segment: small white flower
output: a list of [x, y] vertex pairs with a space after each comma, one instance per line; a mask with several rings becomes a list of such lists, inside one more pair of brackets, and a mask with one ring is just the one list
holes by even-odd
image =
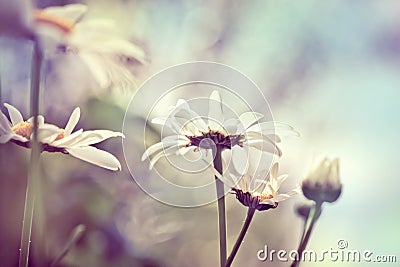
[[152, 123], [167, 127], [172, 130], [174, 134], [163, 138], [160, 142], [149, 147], [142, 156], [142, 161], [154, 154], [150, 162], [150, 169], [161, 157], [176, 154], [184, 155], [190, 151], [209, 150], [213, 150], [217, 147], [223, 150], [226, 149], [232, 150], [234, 155], [242, 152], [243, 148], [251, 147], [280, 156], [282, 153], [277, 145], [280, 141], [280, 137], [275, 134], [275, 129], [279, 128], [289, 132], [295, 133], [292, 127], [284, 124], [279, 124], [272, 122], [257, 123], [264, 115], [254, 112], [246, 112], [242, 114], [238, 118], [224, 119], [223, 106], [220, 95], [218, 91], [213, 91], [209, 98], [209, 111], [207, 121], [190, 108], [189, 104], [183, 99], [178, 100], [176, 106], [172, 106], [168, 118], [153, 118]]
[[282, 175], [278, 176], [279, 168], [278, 162], [275, 162], [270, 169], [259, 166], [261, 162], [261, 152], [250, 149], [249, 154], [248, 165], [244, 174], [240, 174], [234, 170], [229, 171], [225, 171], [223, 175], [214, 170], [216, 176], [228, 186], [232, 188], [232, 192], [235, 194], [237, 199], [244, 205], [261, 211], [277, 207], [279, 202], [283, 201], [299, 193], [299, 188], [294, 189], [287, 193], [278, 193], [282, 183], [287, 179], [288, 175]]
[[112, 87], [123, 88], [133, 87], [135, 83], [135, 78], [132, 72], [132, 68], [137, 63], [142, 64], [146, 62], [146, 56], [144, 50], [138, 46], [130, 42], [117, 34], [117, 29], [112, 20], [103, 19], [81, 20], [87, 11], [87, 6], [82, 4], [73, 4], [57, 7], [49, 7], [42, 10], [38, 10], [35, 14], [37, 32], [45, 42], [44, 49], [48, 43], [56, 42], [55, 46], [47, 45], [47, 50], [54, 50], [57, 46], [59, 52], [73, 53], [79, 56], [88, 67], [95, 80], [101, 88], [108, 88]]
[[325, 202], [335, 202], [339, 198], [342, 189], [342, 185], [340, 180], [339, 165], [339, 158], [330, 159], [326, 157], [321, 160], [322, 161], [317, 162], [314, 166], [309, 172], [307, 176], [303, 179], [302, 183], [302, 187], [303, 193], [308, 199], [313, 200], [320, 203]]
[[[121, 170], [121, 165], [117, 158], [108, 152], [96, 148], [90, 145], [96, 144], [112, 137], [123, 137], [123, 133], [106, 130], [98, 130], [84, 131], [82, 129], [72, 132], [79, 120], [80, 116], [80, 109], [76, 108], [71, 115], [67, 124], [64, 129], [59, 128], [55, 125], [44, 123], [44, 116], [38, 116], [38, 140], [41, 145], [42, 151], [53, 152], [59, 152], [71, 155], [75, 157], [101, 167], [112, 170]], [[29, 148], [32, 136], [33, 128], [33, 117], [24, 122], [22, 115], [16, 108], [9, 104], [5, 104], [10, 116], [11, 124], [3, 113], [0, 114], [0, 143], [6, 143], [10, 141], [22, 146]]]

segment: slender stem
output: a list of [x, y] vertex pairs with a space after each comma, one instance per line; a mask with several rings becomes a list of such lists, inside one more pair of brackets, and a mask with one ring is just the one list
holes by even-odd
[[246, 219], [243, 226], [230, 255], [227, 260], [225, 267], [230, 267], [241, 245], [249, 227], [256, 210], [257, 209], [251, 208], [248, 209], [248, 210]]
[[302, 255], [308, 243], [313, 229], [315, 224], [318, 219], [321, 212], [322, 203], [316, 203], [311, 210], [308, 218], [307, 223], [308, 226], [303, 238], [300, 243], [298, 250], [297, 250], [299, 258], [295, 260], [292, 262], [291, 267], [295, 267], [299, 266]]
[[84, 232], [86, 228], [84, 225], [80, 224], [73, 229], [71, 234], [68, 239], [64, 247], [58, 255], [53, 261], [50, 265], [51, 267], [55, 266], [67, 255], [70, 250], [75, 244], [80, 237], [81, 237]]
[[33, 117], [33, 130], [31, 144], [31, 152], [28, 177], [27, 178], [26, 194], [21, 238], [19, 264], [19, 267], [28, 267], [32, 227], [35, 198], [35, 183], [39, 178], [39, 171], [40, 149], [37, 136], [38, 130], [39, 97], [40, 85], [40, 74], [42, 59], [42, 54], [37, 41], [34, 41], [33, 53], [31, 67], [31, 113]]
[[[215, 176], [216, 182], [216, 188], [218, 200], [218, 216], [219, 230], [220, 252], [220, 265], [221, 267], [225, 266], [227, 255], [227, 251], [226, 247], [227, 242], [226, 237], [226, 217], [225, 206], [224, 189], [224, 185], [222, 181]], [[215, 153], [214, 160], [214, 167], [219, 173], [223, 174], [222, 165], [222, 160], [221, 155], [223, 148], [217, 146]]]

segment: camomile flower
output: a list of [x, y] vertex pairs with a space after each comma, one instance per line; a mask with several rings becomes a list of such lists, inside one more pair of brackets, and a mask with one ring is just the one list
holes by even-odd
[[280, 156], [283, 154], [277, 145], [281, 140], [279, 136], [275, 133], [275, 129], [279, 129], [292, 133], [296, 133], [292, 127], [288, 125], [271, 122], [258, 122], [264, 115], [254, 112], [246, 112], [242, 114], [237, 118], [225, 119], [223, 112], [223, 105], [219, 91], [213, 91], [209, 98], [209, 111], [207, 119], [203, 118], [190, 108], [189, 104], [184, 99], [179, 99], [176, 105], [170, 108], [169, 116], [165, 118], [154, 118], [151, 122], [171, 130], [173, 134], [165, 137], [160, 142], [148, 147], [142, 157], [142, 160], [153, 156], [150, 162], [150, 169], [161, 157], [175, 154], [184, 155], [190, 151], [196, 152], [205, 150], [204, 156], [210, 150], [215, 151], [215, 149], [226, 150], [232, 150], [234, 154], [241, 153], [241, 150], [251, 147]]
[[[55, 125], [44, 123], [44, 116], [38, 116], [38, 142], [40, 143], [42, 151], [53, 152], [59, 152], [70, 155], [79, 159], [110, 170], [121, 170], [121, 165], [117, 158], [108, 152], [99, 149], [90, 145], [99, 143], [111, 137], [123, 137], [123, 133], [106, 130], [97, 130], [83, 131], [83, 129], [73, 132], [73, 131], [79, 120], [80, 116], [80, 109], [76, 108], [72, 113], [64, 129], [59, 128]], [[27, 148], [30, 148], [33, 129], [33, 118], [24, 121], [22, 115], [16, 108], [9, 104], [5, 104], [9, 114], [11, 123], [3, 113], [0, 114], [0, 143], [4, 144], [10, 141]]]
[[49, 7], [35, 12], [35, 21], [36, 31], [42, 42], [44, 48], [49, 56], [56, 56], [55, 50], [62, 53], [71, 53], [77, 55], [87, 66], [98, 85], [102, 88], [129, 88], [134, 86], [135, 82], [135, 78], [132, 72], [132, 68], [138, 64], [142, 64], [146, 62], [146, 56], [144, 50], [140, 47], [117, 34], [117, 29], [113, 20], [101, 19], [82, 20], [88, 9], [86, 5], [80, 4], [69, 4], [71, 5]]
[[216, 176], [228, 186], [232, 188], [232, 193], [235, 194], [237, 199], [245, 206], [261, 211], [276, 208], [278, 203], [290, 198], [300, 192], [299, 188], [294, 189], [286, 193], [280, 193], [279, 190], [283, 182], [287, 179], [288, 175], [278, 175], [279, 170], [279, 166], [278, 162], [273, 163], [271, 168], [263, 168], [259, 165], [262, 163], [260, 156], [261, 152], [251, 149], [249, 153], [248, 165], [244, 174], [241, 174], [235, 171], [225, 171], [222, 176], [218, 171], [214, 170]]

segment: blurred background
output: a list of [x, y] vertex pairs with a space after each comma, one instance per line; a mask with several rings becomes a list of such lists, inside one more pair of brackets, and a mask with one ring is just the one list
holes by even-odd
[[[63, 127], [75, 106], [82, 107], [82, 116], [78, 127], [121, 131], [125, 110], [131, 97], [144, 81], [166, 67], [193, 60], [204, 60], [220, 62], [238, 69], [257, 84], [268, 100], [275, 120], [288, 123], [300, 132], [301, 138], [287, 138], [282, 145], [281, 172], [290, 174], [281, 191], [289, 190], [299, 183], [315, 158], [326, 154], [340, 157], [343, 192], [337, 203], [326, 205], [308, 247], [319, 251], [337, 248], [337, 240], [347, 240], [349, 249], [370, 250], [375, 254], [400, 256], [398, 249], [400, 214], [398, 189], [400, 185], [397, 174], [400, 123], [399, 108], [400, 88], [400, 2], [395, 0], [314, 1], [253, 1], [113, 0], [82, 1], [90, 7], [86, 18], [109, 18], [115, 20], [121, 33], [146, 51], [148, 64], [134, 66], [132, 72], [136, 77], [137, 88], [130, 90], [97, 89], [87, 82], [89, 71], [65, 54], [46, 62], [41, 99], [41, 111], [49, 122]], [[105, 141], [97, 146], [113, 153], [122, 163], [122, 172], [107, 171], [62, 154], [43, 154], [41, 164], [43, 175], [41, 205], [35, 211], [43, 217], [34, 221], [32, 262], [46, 254], [44, 262], [50, 262], [62, 249], [75, 227], [82, 224], [86, 227], [81, 237], [57, 266], [218, 266], [218, 238], [216, 203], [197, 208], [178, 208], [165, 205], [146, 195], [134, 182], [125, 163], [120, 139]], [[29, 155], [29, 151], [13, 144], [0, 145], [0, 267], [17, 266]], [[271, 249], [296, 249], [301, 232], [302, 221], [294, 212], [296, 204], [304, 199], [299, 196], [280, 204], [276, 210], [257, 213], [233, 266], [289, 266], [288, 262], [259, 262], [256, 252], [266, 245]], [[31, 47], [25, 40], [0, 36], [0, 102], [14, 104], [27, 118], [29, 113], [29, 83]], [[233, 245], [247, 211], [232, 195], [227, 195], [227, 208], [229, 252]], [[35, 3], [38, 8], [72, 3], [76, 1], [39, 0]], [[145, 119], [139, 114], [128, 114], [128, 123]], [[332, 266], [330, 260], [322, 263], [303, 263], [302, 266]], [[336, 262], [340, 266], [360, 266], [364, 263]], [[35, 228], [44, 228], [44, 238], [40, 238]], [[154, 128], [154, 144], [160, 136]], [[148, 168], [145, 162], [138, 169]], [[382, 266], [371, 262], [368, 266]], [[398, 262], [386, 265], [398, 266]]]

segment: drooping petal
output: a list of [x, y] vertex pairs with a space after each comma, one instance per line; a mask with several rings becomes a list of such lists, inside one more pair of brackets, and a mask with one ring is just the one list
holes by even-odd
[[151, 155], [160, 150], [164, 148], [165, 149], [171, 146], [178, 145], [184, 145], [188, 142], [186, 139], [186, 141], [178, 136], [174, 136], [176, 135], [172, 136], [168, 136], [164, 138], [163, 139], [161, 142], [154, 144], [147, 148], [145, 152], [143, 154], [141, 160], [143, 161]]
[[80, 118], [80, 108], [78, 107], [76, 108], [75, 108], [70, 117], [68, 121], [66, 126], [65, 127], [65, 134], [66, 136], [71, 134], [73, 130], [76, 126]]
[[237, 185], [237, 180], [231, 176], [229, 172], [227, 171], [222, 174], [218, 172], [215, 168], [212, 168], [215, 176], [219, 179], [226, 185], [229, 187], [233, 188], [234, 187]]
[[23, 117], [21, 113], [20, 113], [18, 109], [11, 105], [7, 103], [4, 104], [4, 105], [7, 109], [10, 116], [11, 122], [13, 126], [23, 121]]
[[153, 168], [157, 161], [163, 157], [175, 154], [179, 149], [180, 148], [179, 145], [176, 145], [172, 146], [163, 150], [157, 154], [150, 160], [149, 167], [150, 171]]
[[73, 156], [84, 161], [88, 162], [101, 167], [107, 169], [115, 171], [117, 170], [121, 170], [121, 165], [119, 161], [115, 156], [108, 152], [96, 148], [94, 147], [89, 146], [85, 147], [80, 147], [66, 148], [66, 151]]

